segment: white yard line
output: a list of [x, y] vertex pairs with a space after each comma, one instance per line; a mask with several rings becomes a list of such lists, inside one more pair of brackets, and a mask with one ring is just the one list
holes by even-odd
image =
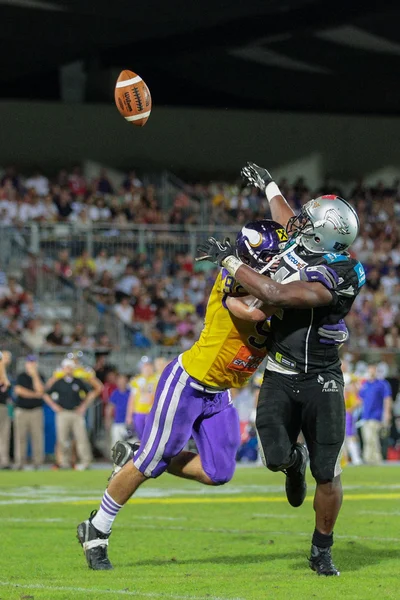
[[388, 516], [400, 516], [400, 511], [360, 511], [359, 514], [369, 515]]
[[[120, 527], [124, 529], [149, 530], [160, 530], [160, 528], [164, 531], [177, 531], [190, 533], [194, 532], [218, 534], [227, 534], [250, 535], [267, 537], [270, 536], [288, 536], [311, 537], [312, 532], [275, 531], [265, 530], [261, 531], [257, 530], [251, 530], [227, 528], [208, 528], [177, 526], [169, 526], [142, 524], [134, 525], [127, 523], [121, 524]], [[390, 542], [400, 542], [400, 538], [388, 537], [345, 535], [335, 534], [335, 538], [347, 540]], [[39, 523], [53, 522], [57, 523], [62, 522], [70, 524], [76, 524], [76, 520], [70, 519], [60, 519], [8, 518], [2, 518], [2, 523], [12, 522], [31, 523]]]
[[0, 586], [32, 590], [60, 591], [65, 592], [79, 592], [95, 594], [99, 596], [106, 594], [121, 595], [137, 597], [156, 598], [169, 598], [173, 600], [246, 600], [243, 598], [232, 598], [213, 596], [209, 595], [205, 596], [183, 595], [178, 595], [167, 593], [158, 593], [122, 590], [116, 590], [96, 588], [91, 588], [64, 586], [51, 586], [43, 584], [18, 584], [14, 582], [4, 581], [0, 581]]

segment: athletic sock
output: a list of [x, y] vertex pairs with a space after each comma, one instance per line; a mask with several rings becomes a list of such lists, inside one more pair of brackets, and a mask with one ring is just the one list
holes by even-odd
[[332, 533], [327, 535], [320, 532], [316, 529], [315, 528], [312, 539], [312, 544], [320, 548], [327, 548], [332, 546], [333, 544], [333, 531]]
[[349, 439], [351, 440], [347, 440], [348, 451], [353, 465], [361, 465], [362, 461], [360, 449], [359, 445], [357, 441], [353, 439]]
[[97, 513], [91, 521], [94, 527], [102, 533], [108, 534], [110, 533], [113, 522], [122, 506], [115, 502], [112, 498], [107, 491], [105, 491], [101, 503], [100, 507]]

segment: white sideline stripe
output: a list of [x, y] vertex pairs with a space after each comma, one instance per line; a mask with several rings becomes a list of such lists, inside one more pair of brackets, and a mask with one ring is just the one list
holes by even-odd
[[28, 589], [34, 589], [52, 591], [79, 592], [92, 593], [99, 595], [108, 594], [145, 597], [150, 598], [170, 598], [174, 600], [246, 600], [243, 598], [232, 598], [213, 596], [176, 595], [169, 593], [158, 593], [123, 590], [116, 590], [96, 588], [73, 587], [67, 586], [50, 586], [42, 584], [18, 584], [14, 582], [4, 581], [0, 581], [0, 586], [7, 586], [15, 588]]
[[400, 511], [391, 511], [393, 512], [385, 511], [360, 511], [360, 514], [368, 515], [387, 516], [398, 516], [400, 515]]
[[142, 79], [140, 76], [136, 76], [136, 77], [123, 81], [117, 82], [116, 87], [117, 88], [122, 88], [139, 82], [143, 80]]
[[126, 117], [125, 118], [126, 120], [131, 122], [134, 121], [140, 120], [148, 117], [151, 113], [151, 111], [149, 111], [139, 114]]
[[257, 514], [252, 514], [252, 517], [257, 518], [262, 518], [281, 519], [298, 519], [298, 515], [287, 514], [283, 514], [263, 513], [255, 513]]
[[[232, 534], [262, 536], [264, 537], [268, 535], [275, 536], [279, 536], [286, 535], [304, 537], [310, 537], [311, 532], [305, 532], [258, 530], [251, 530], [220, 528], [202, 528], [178, 526], [164, 526], [162, 530], [177, 531], [190, 533], [194, 532], [218, 534]], [[335, 534], [335, 538], [339, 539], [365, 541], [392, 542], [400, 542], [400, 538], [350, 535], [345, 535]], [[133, 529], [138, 531], [143, 530], [160, 530], [160, 526], [143, 524], [133, 525], [125, 523], [121, 526], [125, 529]], [[45, 522], [54, 522], [50, 519], [26, 519], [2, 518], [1, 523], [14, 522], [29, 522], [39, 524]], [[77, 522], [73, 519], [60, 519], [56, 522], [63, 522], [72, 524]], [[274, 516], [278, 518], [279, 514]], [[395, 513], [387, 513], [391, 515]]]

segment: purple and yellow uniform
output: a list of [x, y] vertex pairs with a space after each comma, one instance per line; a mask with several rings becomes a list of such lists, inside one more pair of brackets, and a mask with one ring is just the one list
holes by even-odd
[[130, 382], [131, 393], [133, 396], [133, 411], [132, 415], [134, 428], [140, 440], [143, 433], [146, 418], [150, 411], [153, 404], [158, 379], [156, 375], [153, 374], [149, 376], [139, 375], [132, 378]]
[[253, 323], [236, 319], [227, 308], [225, 302], [227, 295], [244, 296], [248, 293], [223, 269], [217, 277], [209, 297], [203, 330], [199, 339], [192, 347], [170, 363], [164, 370], [157, 387], [154, 403], [146, 423], [140, 447], [134, 458], [134, 465], [148, 477], [156, 477], [166, 470], [170, 460], [180, 452], [192, 436], [196, 442], [204, 471], [216, 485], [230, 480], [234, 472], [236, 454], [240, 444], [240, 432], [238, 414], [232, 403], [229, 388], [241, 388], [247, 384], [252, 374], [256, 371], [266, 354], [266, 341], [270, 330], [267, 322]]
[[181, 355], [182, 366], [191, 376], [205, 385], [224, 389], [244, 387], [260, 365], [266, 354], [266, 340], [269, 333], [269, 326], [268, 321], [255, 323], [238, 319], [232, 315], [226, 307], [225, 300], [227, 295], [242, 296], [249, 294], [223, 269], [218, 275], [209, 297], [203, 330], [198, 341], [188, 350]]

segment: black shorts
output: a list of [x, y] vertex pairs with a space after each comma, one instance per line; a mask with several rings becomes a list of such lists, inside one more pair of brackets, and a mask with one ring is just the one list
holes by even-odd
[[279, 470], [289, 463], [293, 446], [301, 430], [306, 441], [310, 457], [310, 466], [312, 474], [317, 481], [330, 480], [341, 472], [340, 461], [345, 435], [345, 412], [343, 380], [338, 373], [286, 375], [266, 370], [260, 392], [257, 411], [256, 425], [266, 465], [273, 470]]

